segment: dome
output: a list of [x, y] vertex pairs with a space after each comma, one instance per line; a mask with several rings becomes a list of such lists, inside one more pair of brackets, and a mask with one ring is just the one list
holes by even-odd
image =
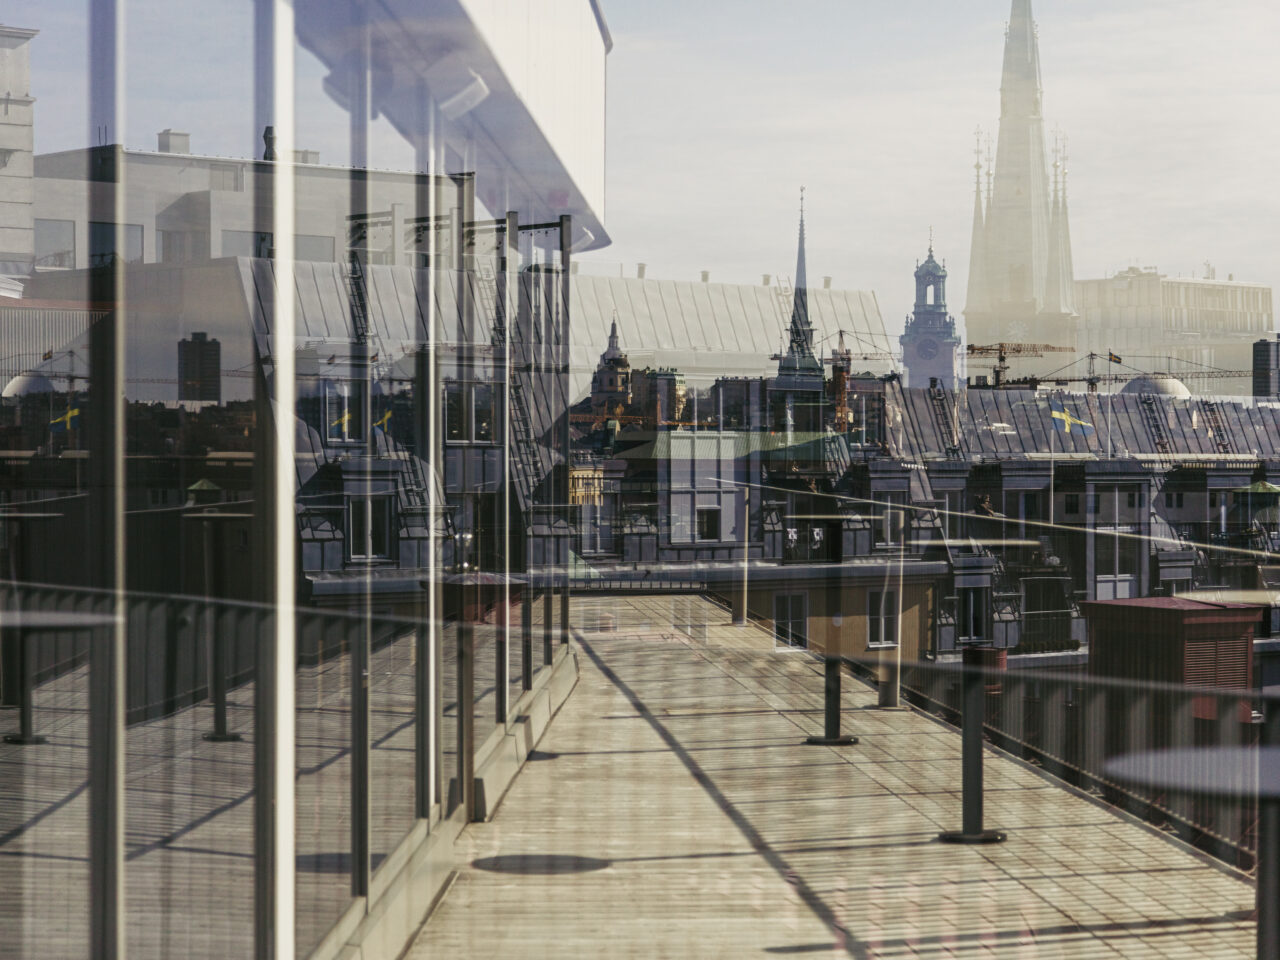
[[930, 248], [927, 259], [917, 267], [915, 274], [917, 278], [928, 277], [946, 278], [947, 274], [946, 270], [942, 265], [938, 263], [934, 257], [932, 248]]
[[49, 379], [41, 374], [33, 372], [28, 372], [19, 375], [10, 380], [3, 390], [2, 397], [8, 399], [37, 394], [52, 393], [57, 390]]
[[1121, 390], [1121, 394], [1140, 395], [1151, 395], [1182, 399], [1191, 397], [1190, 391], [1180, 380], [1169, 374], [1153, 374], [1140, 375], [1129, 381]]

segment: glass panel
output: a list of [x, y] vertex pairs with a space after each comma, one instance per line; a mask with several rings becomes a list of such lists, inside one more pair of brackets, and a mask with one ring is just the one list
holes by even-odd
[[73, 268], [75, 264], [75, 222], [71, 220], [37, 219], [35, 221], [35, 269], [50, 268]]

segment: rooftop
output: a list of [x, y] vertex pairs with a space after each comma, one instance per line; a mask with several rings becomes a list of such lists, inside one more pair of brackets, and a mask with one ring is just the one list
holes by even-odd
[[407, 956], [597, 956], [607, 940], [624, 956], [743, 956], [801, 954], [868, 957], [1014, 956], [1168, 957], [1174, 955], [1252, 956], [1252, 888], [1243, 878], [1148, 827], [1006, 755], [987, 755], [988, 819], [1009, 833], [1008, 843], [991, 847], [953, 847], [934, 842], [959, 816], [959, 739], [951, 729], [917, 710], [877, 710], [871, 690], [846, 681], [844, 722], [862, 738], [856, 746], [835, 748], [804, 746], [803, 738], [821, 729], [821, 668], [806, 655], [776, 651], [765, 631], [710, 625], [704, 642], [670, 628], [672, 598], [653, 597], [611, 604], [612, 632], [579, 634], [580, 681], [490, 823], [473, 825], [460, 838], [459, 874]]

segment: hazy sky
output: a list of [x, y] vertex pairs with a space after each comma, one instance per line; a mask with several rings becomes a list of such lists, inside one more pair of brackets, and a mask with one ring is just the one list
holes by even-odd
[[[609, 59], [608, 227], [615, 244], [592, 259], [650, 265], [650, 275], [695, 279], [704, 268], [717, 280], [758, 282], [760, 274], [793, 272], [798, 188], [807, 186], [810, 281], [832, 274], [837, 286], [875, 290], [889, 329], [897, 329], [913, 298], [911, 273], [934, 227], [936, 253], [951, 269], [950, 303], [955, 314], [963, 308], [972, 208], [974, 128], [996, 128], [1006, 0], [927, 0], [909, 5], [853, 0], [602, 0], [616, 45]], [[1033, 0], [1040, 33], [1047, 125], [1059, 125], [1070, 138], [1072, 231], [1077, 278], [1100, 276], [1136, 263], [1174, 274], [1200, 273], [1207, 259], [1226, 275], [1280, 286], [1280, 203], [1271, 187], [1280, 152], [1280, 79], [1273, 48], [1280, 31], [1280, 6], [1258, 0], [1130, 0]], [[251, 104], [251, 3], [128, 0], [128, 146], [154, 150], [156, 131], [167, 126], [192, 131], [194, 151], [240, 155], [260, 150], [247, 109], [226, 106]], [[7, 0], [3, 21], [43, 30], [32, 46], [38, 152], [84, 145], [85, 0]], [[345, 116], [318, 94], [299, 111], [299, 146], [319, 147], [326, 162], [344, 163]], [[413, 156], [384, 122], [375, 133], [374, 166], [407, 169]], [[323, 71], [306, 53], [299, 55], [300, 88], [316, 91]]]
[[[963, 307], [973, 206], [973, 130], [996, 127], [1007, 0], [890, 4], [861, 0], [694, 2], [687, 0], [606, 0], [605, 9], [616, 43], [609, 65], [608, 227], [616, 243], [599, 258], [650, 264], [649, 274], [694, 279], [706, 268], [714, 279], [759, 282], [759, 273], [793, 272], [798, 187], [806, 185], [809, 280], [832, 274], [838, 286], [875, 289], [889, 329], [897, 329], [914, 296], [912, 272], [934, 226], [936, 254], [949, 264], [949, 303], [957, 315]], [[1099, 277], [1132, 264], [1153, 265], [1170, 274], [1202, 273], [1207, 259], [1226, 275], [1280, 286], [1280, 204], [1272, 188], [1279, 152], [1280, 76], [1273, 47], [1280, 32], [1280, 6], [1254, 0], [1136, 0], [1123, 4], [1098, 0], [1033, 0], [1039, 30], [1047, 127], [1060, 126], [1069, 138], [1071, 211], [1076, 277]]]

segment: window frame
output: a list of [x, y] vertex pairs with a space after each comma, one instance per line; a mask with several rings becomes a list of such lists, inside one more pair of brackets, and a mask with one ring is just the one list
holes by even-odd
[[[877, 589], [867, 591], [867, 648], [872, 649], [893, 649], [900, 646], [901, 636], [901, 625], [897, 602], [897, 589]], [[886, 635], [891, 633], [894, 639], [886, 639]]]
[[[357, 563], [394, 562], [396, 550], [395, 523], [395, 499], [393, 493], [379, 494], [359, 494], [346, 496], [344, 533], [347, 561]], [[377, 538], [380, 533], [383, 540], [382, 549], [377, 549]], [[382, 508], [380, 517], [375, 511], [375, 505]]]

